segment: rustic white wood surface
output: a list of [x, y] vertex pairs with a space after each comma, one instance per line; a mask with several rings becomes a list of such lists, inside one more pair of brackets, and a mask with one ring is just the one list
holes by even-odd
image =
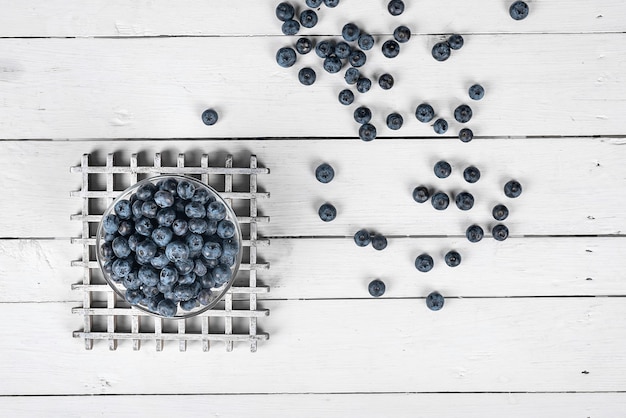
[[[345, 87], [341, 76], [319, 72], [315, 86], [306, 89], [297, 82], [297, 69], [321, 64], [311, 53], [287, 71], [275, 65], [275, 50], [296, 40], [282, 35], [273, 11], [277, 1], [89, 1], [4, 1], [0, 18], [0, 208], [0, 408], [3, 416], [101, 416], [105, 410], [120, 416], [170, 416], [190, 404], [190, 413], [227, 416], [330, 416], [618, 417], [625, 411], [626, 291], [625, 227], [626, 143], [625, 23], [626, 3], [620, 0], [576, 1], [530, 0], [531, 16], [518, 23], [508, 17], [508, 1], [409, 1], [404, 16], [392, 17], [385, 12], [386, 0], [342, 0], [336, 11], [321, 7], [318, 27], [301, 32], [318, 40], [338, 34], [343, 23], [351, 20], [375, 35], [378, 44], [368, 55], [367, 76], [390, 71], [397, 81], [392, 91], [373, 90], [356, 101], [372, 107], [380, 138], [368, 145], [357, 140], [352, 110], [337, 104], [337, 92]], [[82, 317], [70, 312], [82, 302], [82, 293], [70, 290], [83, 273], [69, 264], [81, 256], [81, 248], [68, 240], [80, 234], [80, 223], [70, 220], [82, 203], [69, 195], [80, 187], [80, 176], [69, 172], [85, 152], [101, 163], [110, 151], [123, 161], [138, 152], [140, 163], [150, 163], [155, 151], [174, 164], [176, 153], [185, 152], [190, 163], [203, 152], [218, 160], [230, 152], [241, 162], [254, 153], [271, 174], [259, 177], [259, 189], [271, 193], [258, 209], [272, 220], [258, 229], [272, 243], [257, 252], [272, 268], [259, 273], [258, 281], [272, 290], [258, 296], [259, 308], [271, 311], [257, 326], [272, 337], [251, 354], [243, 342], [228, 354], [218, 342], [206, 354], [195, 341], [182, 353], [176, 341], [167, 341], [161, 353], [149, 341], [133, 352], [131, 341], [121, 341], [115, 352], [103, 341], [89, 351], [71, 334], [82, 327]], [[461, 126], [453, 122], [446, 136], [436, 138], [430, 126], [416, 122], [413, 109], [426, 100], [448, 121], [455, 106], [468, 102], [475, 112], [469, 125], [478, 137], [468, 145], [453, 138]], [[411, 190], [420, 183], [448, 192], [472, 191], [478, 202], [468, 214], [453, 207], [442, 213], [412, 202]], [[509, 205], [511, 238], [499, 244], [489, 237], [474, 246], [461, 237], [470, 222], [492, 227], [491, 207], [498, 202]], [[387, 60], [380, 53], [380, 45], [400, 23], [410, 26], [414, 35], [397, 59]], [[452, 32], [463, 33], [466, 45], [443, 64], [432, 60], [430, 46]], [[362, 227], [389, 235], [389, 247], [381, 252], [354, 246], [351, 235]], [[333, 164], [337, 178], [326, 186], [315, 181], [313, 169], [323, 161]], [[431, 252], [437, 264], [430, 274], [419, 274], [411, 263], [420, 252]], [[315, 211], [326, 200], [336, 205], [340, 216], [330, 224], [320, 222]], [[512, 177], [522, 182], [525, 191], [518, 200], [505, 199], [501, 186]], [[427, 311], [423, 298], [434, 289], [448, 297], [441, 312]], [[431, 168], [440, 158], [451, 162], [454, 172], [448, 180], [436, 180]], [[453, 247], [463, 254], [463, 265], [453, 271], [442, 264], [442, 255]], [[406, 125], [397, 132], [384, 128], [384, 115], [392, 111], [402, 112]], [[365, 287], [373, 277], [387, 282], [387, 292], [382, 299], [370, 298]], [[203, 126], [198, 115], [207, 107], [217, 107], [221, 120], [214, 127]], [[459, 174], [469, 164], [481, 168], [481, 182], [468, 186]], [[488, 91], [481, 102], [467, 100], [467, 87], [477, 81]]]

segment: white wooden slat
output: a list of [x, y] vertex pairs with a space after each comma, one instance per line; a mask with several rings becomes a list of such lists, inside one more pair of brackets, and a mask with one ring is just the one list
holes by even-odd
[[[114, 394], [277, 393], [433, 392], [621, 391], [626, 383], [623, 328], [626, 308], [622, 298], [509, 298], [505, 299], [448, 299], [443, 310], [434, 313], [427, 309], [423, 299], [367, 300], [265, 301], [262, 306], [271, 310], [271, 319], [259, 325], [273, 336], [260, 344], [257, 353], [250, 353], [246, 343], [236, 343], [232, 353], [218, 348], [204, 353], [198, 341], [189, 342], [186, 353], [180, 353], [175, 342], [165, 341], [162, 353], [145, 346], [138, 352], [132, 351], [131, 341], [120, 341], [117, 351], [109, 351], [104, 340], [88, 352], [80, 340], [71, 338], [71, 331], [81, 325], [81, 319], [68, 314], [73, 303], [0, 304], [0, 331], [5, 338], [0, 339], [0, 370], [11, 379], [0, 380], [0, 395]], [[182, 379], [177, 376], [206, 376], [202, 379]]]
[[[92, 164], [104, 159], [105, 153], [118, 151], [121, 163], [132, 153], [139, 153], [144, 164], [151, 164], [154, 153], [168, 150], [174, 157], [179, 151], [199, 160], [201, 153], [208, 153], [216, 164], [228, 153], [235, 155], [235, 165], [248, 165], [250, 152], [256, 154], [260, 165], [270, 168], [270, 174], [258, 176], [259, 191], [268, 192], [271, 197], [258, 200], [259, 215], [271, 217], [270, 222], [258, 224], [259, 234], [263, 236], [352, 236], [359, 228], [370, 228], [386, 235], [462, 235], [470, 224], [475, 222], [487, 229], [495, 224], [490, 212], [495, 204], [504, 203], [510, 208], [510, 216], [505, 222], [513, 236], [542, 235], [623, 234], [626, 229], [626, 214], [621, 208], [625, 206], [626, 167], [623, 163], [626, 151], [621, 138], [561, 138], [511, 139], [497, 138], [466, 144], [450, 140], [382, 140], [367, 144], [356, 141], [331, 140], [255, 141], [151, 141], [3, 142], [0, 165], [13, 167], [0, 180], [0, 187], [8, 198], [2, 203], [6, 216], [0, 218], [0, 237], [76, 237], [80, 235], [80, 222], [70, 220], [70, 215], [80, 212], [81, 198], [70, 197], [70, 191], [80, 189], [80, 175], [70, 173], [69, 167], [79, 164], [82, 153], [93, 153]], [[442, 212], [434, 210], [430, 204], [419, 205], [412, 200], [412, 189], [420, 183], [447, 192], [470, 191], [476, 198], [475, 207], [466, 213], [453, 206]], [[336, 170], [335, 180], [328, 184], [318, 183], [314, 175], [315, 167], [323, 161], [330, 163]], [[502, 186], [513, 177], [522, 183], [525, 192], [516, 200], [504, 197]], [[316, 211], [325, 200], [337, 206], [338, 218], [329, 223], [323, 223]], [[453, 164], [453, 175], [441, 181], [434, 176], [432, 167], [440, 158]], [[480, 182], [471, 185], [462, 180], [462, 169], [473, 164], [482, 171]]]
[[331, 417], [343, 418], [347, 416], [372, 417], [388, 416], [414, 418], [455, 418], [461, 416], [469, 418], [521, 418], [588, 417], [598, 418], [619, 416], [626, 408], [626, 396], [622, 393], [573, 393], [431, 394], [369, 394], [220, 395], [136, 396], [90, 396], [0, 397], [0, 407], [9, 417], [20, 417], [45, 416], [51, 418], [76, 418], [101, 417], [101, 411], [115, 411], [115, 416], [121, 418], [132, 418], [149, 415], [154, 418], [167, 418], [180, 413], [182, 404], [189, 415], [204, 415], [208, 413], [224, 418], [248, 416], [252, 410], [257, 418], [292, 417], [295, 412], [300, 417]]
[[[358, 96], [355, 104], [347, 108], [338, 103], [337, 94], [347, 86], [341, 74], [327, 74], [321, 68], [321, 60], [312, 53], [303, 57], [290, 69], [280, 68], [275, 61], [275, 53], [282, 46], [293, 44], [294, 38], [276, 37], [238, 37], [126, 39], [2, 39], [0, 43], [3, 70], [0, 74], [1, 138], [18, 139], [133, 138], [316, 137], [358, 137], [358, 126], [351, 115], [357, 104], [370, 106], [379, 137], [435, 136], [432, 126], [417, 122], [414, 116], [416, 106], [424, 100], [433, 105], [439, 116], [449, 120], [450, 128], [446, 136], [455, 137], [461, 127], [451, 118], [454, 108], [469, 100], [467, 88], [477, 81], [486, 87], [485, 99], [471, 103], [475, 115], [469, 125], [477, 136], [557, 136], [620, 135], [625, 133], [622, 121], [626, 91], [622, 69], [626, 62], [626, 34], [512, 35], [467, 35], [464, 47], [443, 63], [433, 60], [430, 51], [439, 35], [416, 36], [402, 47], [402, 53], [393, 60], [383, 57], [378, 47], [370, 52], [363, 74], [374, 78], [389, 71], [396, 80], [394, 88], [385, 92], [375, 84], [370, 92]], [[317, 68], [318, 79], [312, 87], [303, 87], [297, 80], [298, 70], [304, 66]], [[405, 117], [406, 124], [396, 132], [385, 127], [385, 116], [395, 110]], [[211, 106], [221, 115], [218, 123], [210, 128], [201, 123], [200, 114]]]
[[[101, 0], [88, 2], [55, 0], [44, 2], [27, 0], [18, 2], [4, 2], [11, 12], [0, 17], [0, 37], [39, 36], [111, 36], [206, 35], [210, 36], [239, 35], [280, 35], [280, 25], [274, 14], [274, 9], [278, 1], [260, 1], [232, 0], [225, 2], [190, 0], [178, 1], [174, 4], [165, 0], [150, 1], [144, 0], [128, 3], [120, 0], [108, 1]], [[399, 24], [413, 23], [415, 33], [470, 32], [564, 32], [622, 31], [624, 27], [621, 18], [625, 12], [624, 3], [617, 0], [598, 0], [591, 2], [570, 2], [563, 0], [534, 0], [530, 2], [531, 14], [525, 21], [515, 22], [508, 15], [509, 1], [497, 2], [473, 2], [469, 5], [461, 0], [405, 2], [407, 6], [403, 16], [393, 17], [386, 12], [387, 1], [342, 0], [335, 10], [321, 7], [318, 12], [320, 19], [317, 27], [301, 32], [322, 34], [337, 33], [346, 21], [353, 21], [372, 33], [388, 33]], [[302, 11], [305, 7], [304, 0], [290, 1]]]
[[[271, 264], [270, 269], [259, 272], [258, 282], [270, 287], [270, 292], [254, 295], [259, 299], [368, 298], [367, 284], [375, 278], [383, 279], [387, 287], [385, 297], [413, 297], [423, 295], [433, 284], [448, 296], [472, 297], [543, 296], [608, 295], [626, 295], [624, 276], [626, 261], [622, 256], [626, 249], [625, 238], [513, 238], [501, 244], [490, 239], [475, 246], [461, 239], [420, 239], [390, 238], [387, 250], [378, 253], [372, 247], [359, 248], [349, 239], [273, 239], [270, 246], [258, 250], [259, 257]], [[81, 301], [82, 289], [71, 290], [71, 285], [81, 281], [81, 269], [69, 266], [69, 261], [80, 255], [80, 249], [65, 240], [0, 240], [0, 278], [0, 302], [22, 302]], [[413, 261], [422, 251], [433, 255], [437, 267], [427, 274], [420, 273], [414, 268]], [[462, 265], [453, 270], [444, 264], [443, 256], [450, 248], [459, 251], [463, 258]]]

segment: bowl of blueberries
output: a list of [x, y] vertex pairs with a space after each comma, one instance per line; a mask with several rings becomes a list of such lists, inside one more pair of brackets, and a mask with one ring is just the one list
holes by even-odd
[[240, 266], [242, 255], [242, 239], [240, 226], [234, 212], [216, 190], [194, 178], [175, 175], [162, 175], [145, 179], [126, 189], [106, 210], [98, 227], [96, 239], [97, 259], [106, 281], [116, 293], [137, 309], [159, 317], [180, 319], [195, 316], [217, 305], [231, 286]]

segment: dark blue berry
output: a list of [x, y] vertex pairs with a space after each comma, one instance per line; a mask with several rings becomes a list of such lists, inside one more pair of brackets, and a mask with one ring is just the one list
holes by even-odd
[[223, 220], [226, 216], [226, 207], [220, 202], [215, 201], [209, 204], [206, 211], [206, 215], [208, 219], [218, 221]]
[[436, 133], [441, 135], [446, 133], [448, 128], [448, 124], [446, 120], [442, 119], [437, 119], [434, 124], [433, 128], [435, 132]]
[[430, 193], [428, 188], [424, 186], [417, 186], [413, 191], [412, 195], [414, 200], [418, 203], [424, 203], [429, 200], [430, 196]]
[[174, 205], [175, 199], [173, 194], [169, 191], [163, 190], [158, 190], [154, 195], [154, 201], [159, 207], [164, 208], [168, 208]]
[[[188, 248], [190, 253], [199, 253], [204, 245], [204, 241], [201, 235], [200, 235], [192, 233], [185, 237], [185, 243]], [[167, 255], [167, 250], [166, 253]]]
[[170, 261], [175, 262], [187, 259], [190, 251], [189, 247], [180, 241], [174, 241], [169, 243], [166, 247], [165, 253]]
[[154, 200], [148, 200], [150, 201], [145, 201], [142, 205], [142, 215], [147, 218], [153, 219], [156, 218], [157, 213], [159, 209], [158, 205], [156, 204]]
[[316, 12], [312, 10], [305, 10], [301, 12], [300, 17], [300, 22], [303, 27], [308, 28], [312, 28], [316, 25], [318, 21], [318, 17]]
[[323, 66], [324, 70], [328, 72], [329, 73], [336, 73], [340, 71], [342, 67], [342, 61], [336, 56], [332, 56], [324, 59]]
[[235, 238], [231, 238], [229, 239], [223, 240], [222, 245], [222, 252], [225, 254], [236, 255], [239, 251], [239, 243]]
[[319, 182], [324, 184], [328, 183], [333, 180], [334, 176], [334, 169], [330, 165], [326, 163], [321, 163], [316, 169], [315, 174], [316, 178]]
[[456, 267], [460, 265], [461, 261], [461, 256], [458, 252], [454, 251], [450, 251], [445, 255], [444, 260], [445, 258], [445, 263], [450, 267]]
[[193, 196], [196, 190], [196, 186], [190, 181], [186, 180], [182, 180], [178, 183], [176, 191], [179, 197], [184, 200], [190, 200]]
[[360, 76], [360, 73], [358, 69], [353, 67], [349, 67], [344, 76], [346, 83], [351, 84], [355, 84], [358, 80]]
[[208, 222], [204, 219], [193, 218], [188, 221], [188, 228], [192, 233], [201, 235], [207, 232], [208, 228]]
[[415, 262], [415, 266], [417, 270], [424, 273], [428, 272], [432, 269], [434, 265], [434, 261], [432, 257], [430, 255], [426, 254], [421, 254], [416, 258]]
[[208, 236], [210, 236], [216, 234], [218, 221], [213, 220], [209, 220], [207, 223], [207, 230], [203, 233], [205, 234]]
[[459, 122], [460, 123], [467, 123], [472, 117], [472, 111], [470, 107], [466, 105], [460, 105], [455, 109], [454, 114], [455, 120]]
[[434, 166], [434, 172], [437, 178], [446, 178], [450, 176], [452, 170], [451, 166], [448, 162], [442, 161], [438, 161]]
[[179, 261], [175, 263], [175, 267], [179, 274], [179, 279], [178, 283], [187, 284], [191, 283], [195, 280], [195, 276], [191, 277], [187, 277], [183, 280], [182, 276], [190, 275], [195, 267], [195, 260], [186, 259], [186, 260]]
[[354, 236], [354, 240], [357, 246], [361, 247], [365, 247], [369, 245], [371, 241], [371, 237], [368, 231], [364, 229], [357, 231]]
[[514, 180], [511, 180], [505, 184], [504, 189], [505, 196], [509, 197], [510, 198], [516, 198], [520, 196], [522, 192], [522, 187], [520, 183]]
[[285, 21], [293, 18], [295, 14], [295, 10], [293, 6], [290, 4], [286, 2], [282, 2], [277, 5], [275, 12], [277, 18], [282, 21]]
[[185, 207], [185, 214], [190, 218], [204, 218], [206, 215], [206, 211], [205, 206], [198, 202], [189, 202]]
[[208, 126], [214, 125], [217, 122], [218, 118], [218, 113], [213, 109], [207, 109], [202, 113], [201, 117], [204, 124]]
[[508, 229], [505, 225], [500, 224], [495, 226], [492, 229], [492, 235], [495, 240], [499, 241], [503, 241], [507, 239], [509, 234], [509, 230]]
[[135, 229], [138, 234], [145, 236], [150, 236], [154, 228], [154, 227], [150, 219], [143, 217], [140, 218], [135, 221]]
[[432, 196], [431, 201], [432, 206], [437, 210], [445, 210], [449, 205], [449, 198], [446, 193], [441, 192], [437, 192]]
[[107, 233], [112, 234], [116, 233], [118, 230], [120, 222], [120, 220], [117, 216], [113, 214], [109, 214], [103, 218], [102, 225], [103, 230]]
[[529, 12], [529, 8], [527, 4], [523, 1], [516, 1], [512, 3], [509, 9], [510, 16], [515, 20], [520, 20], [524, 19], [528, 16]]
[[459, 131], [459, 138], [462, 142], [466, 143], [471, 141], [473, 138], [473, 131], [468, 128], [464, 128]]
[[387, 239], [383, 235], [377, 234], [378, 235], [374, 235], [371, 239], [371, 242], [374, 249], [380, 251], [386, 248], [387, 246]]
[[469, 210], [473, 207], [474, 203], [474, 196], [467, 192], [462, 192], [457, 195], [456, 194], [455, 200], [456, 206], [461, 210], [465, 211]]
[[100, 255], [103, 260], [112, 260], [115, 256], [115, 254], [112, 247], [112, 243], [110, 242], [104, 242], [100, 247]]
[[168, 265], [163, 268], [160, 273], [160, 280], [164, 285], [168, 286], [172, 285], [178, 281], [178, 276], [179, 276], [178, 272], [174, 266]]
[[188, 222], [182, 219], [176, 219], [172, 224], [172, 230], [174, 234], [178, 236], [182, 236], [186, 234], [188, 231]]
[[286, 68], [290, 67], [294, 65], [296, 61], [296, 53], [294, 49], [289, 47], [283, 47], [278, 50], [276, 54], [276, 60], [279, 66]]
[[472, 100], [480, 100], [484, 97], [484, 93], [485, 93], [484, 89], [481, 85], [477, 84], [473, 84], [468, 90], [469, 96]]
[[343, 105], [348, 105], [352, 104], [354, 100], [354, 96], [353, 92], [348, 89], [344, 89], [339, 93], [338, 98], [339, 102]]
[[336, 209], [333, 205], [328, 203], [323, 203], [325, 204], [321, 205], [318, 211], [318, 214], [321, 220], [325, 222], [329, 222], [335, 219], [337, 214], [337, 210]]
[[208, 260], [214, 259], [215, 260], [219, 258], [222, 254], [222, 248], [220, 244], [216, 242], [212, 241], [207, 241], [203, 246], [201, 252], [203, 257]]
[[352, 51], [352, 49], [348, 43], [341, 41], [342, 42], [338, 42], [335, 46], [335, 54], [338, 58], [343, 59], [347, 59], [350, 55]]
[[220, 238], [225, 239], [226, 239], [230, 238], [234, 236], [236, 231], [235, 226], [231, 221], [225, 219], [225, 220], [220, 221], [218, 224], [217, 230], [217, 234]]
[[448, 39], [448, 43], [449, 47], [453, 50], [457, 50], [461, 49], [464, 43], [464, 40], [462, 36], [458, 34], [452, 34]]
[[331, 55], [334, 54], [334, 43], [330, 41], [326, 40], [320, 42], [316, 45], [315, 50], [316, 54], [321, 58], [326, 58]]
[[145, 201], [149, 200], [153, 198], [156, 191], [157, 191], [157, 187], [152, 183], [151, 182], [147, 182], [138, 187], [134, 195], [138, 198], [137, 199]]
[[136, 252], [135, 252], [137, 256], [143, 259], [150, 259], [156, 255], [158, 247], [154, 241], [149, 238], [147, 238], [137, 244], [136, 248]]
[[361, 33], [361, 34], [358, 39], [357, 43], [359, 48], [363, 50], [369, 50], [373, 48], [375, 42], [373, 36], [369, 34]]
[[122, 220], [118, 228], [118, 233], [123, 236], [128, 236], [135, 232], [134, 225], [135, 224], [131, 221], [127, 220]]
[[379, 85], [382, 89], [387, 90], [392, 88], [394, 84], [394, 77], [389, 74], [386, 73], [381, 75], [378, 79], [378, 81]]
[[177, 306], [176, 305], [172, 300], [168, 299], [163, 299], [158, 303], [157, 308], [157, 313], [165, 317], [171, 317], [175, 316], [177, 310]]
[[463, 175], [464, 178], [466, 182], [471, 183], [476, 183], [480, 178], [481, 174], [478, 168], [477, 168], [473, 166], [469, 166], [464, 170]]
[[210, 304], [212, 299], [211, 297], [211, 293], [212, 293], [210, 289], [203, 289], [198, 293], [197, 300], [200, 304], [205, 306]]
[[142, 216], [142, 212], [141, 207], [142, 209], [143, 201], [141, 200], [137, 200], [132, 203], [132, 207], [133, 217], [137, 218], [141, 216]]
[[409, 28], [405, 26], [398, 26], [394, 31], [393, 35], [395, 40], [399, 43], [404, 43], [408, 42], [411, 36], [411, 32]]
[[125, 297], [126, 301], [132, 305], [136, 305], [140, 303], [144, 298], [144, 295], [142, 291], [136, 290], [127, 289], [125, 293]]
[[466, 237], [470, 242], [475, 243], [481, 241], [484, 236], [484, 232], [482, 228], [480, 226], [476, 225], [472, 225], [466, 229]]
[[203, 205], [215, 200], [215, 199], [206, 188], [197, 188], [191, 199], [194, 202], [198, 202], [196, 203], [204, 204]]
[[348, 23], [343, 26], [342, 31], [342, 36], [344, 40], [348, 42], [352, 42], [357, 41], [360, 34], [360, 30], [355, 24], [351, 23]]
[[222, 254], [222, 255], [219, 259], [219, 264], [223, 264], [229, 266], [233, 266], [235, 263], [235, 257], [234, 255], [226, 254]]
[[319, 7], [322, 3], [322, 0], [306, 0], [306, 4], [308, 7], [315, 8]]
[[313, 44], [311, 40], [303, 37], [298, 39], [296, 43], [296, 51], [302, 55], [307, 54], [313, 49]]
[[450, 47], [447, 42], [439, 42], [434, 45], [432, 49], [432, 56], [438, 61], [443, 61], [447, 60], [450, 56], [451, 52]]
[[167, 178], [159, 182], [158, 186], [159, 190], [163, 190], [168, 191], [173, 194], [176, 193], [177, 185], [178, 183], [176, 179], [172, 178]]
[[400, 50], [400, 46], [396, 41], [392, 40], [387, 40], [382, 46], [382, 52], [385, 57], [390, 58], [394, 58], [399, 54]]
[[357, 81], [356, 87], [358, 92], [361, 93], [365, 93], [370, 90], [371, 86], [372, 83], [370, 79], [365, 77], [360, 77]]
[[508, 216], [509, 215], [509, 211], [507, 207], [501, 204], [499, 204], [494, 207], [492, 211], [492, 215], [496, 220], [501, 221], [505, 220]]
[[138, 272], [138, 277], [145, 286], [156, 286], [159, 281], [159, 273], [153, 268], [149, 266], [142, 266]]
[[135, 252], [137, 244], [142, 240], [143, 240], [143, 237], [138, 234], [131, 234], [127, 239], [129, 247], [131, 251]]
[[185, 301], [181, 301], [180, 304], [181, 309], [185, 310], [186, 311], [190, 311], [197, 307], [199, 303], [195, 298], [190, 299]]
[[115, 202], [114, 208], [115, 212], [119, 219], [125, 220], [126, 219], [130, 219], [132, 215], [132, 211], [131, 204], [128, 200], [124, 199], [125, 200], [119, 200]]
[[122, 278], [127, 276], [131, 272], [133, 265], [132, 261], [126, 258], [121, 258], [115, 260], [112, 265], [112, 272], [117, 276]]
[[401, 0], [390, 0], [387, 7], [389, 12], [392, 16], [396, 16], [400, 15], [404, 12], [405, 6], [403, 1]]
[[116, 236], [116, 234], [113, 234], [105, 233], [103, 238], [105, 242], [112, 242]]
[[332, 8], [336, 7], [339, 3], [340, 0], [323, 0], [325, 5], [330, 8]]
[[155, 284], [155, 286], [142, 286], [141, 290], [146, 298], [151, 298], [156, 296], [160, 293], [158, 289]]
[[364, 52], [360, 50], [355, 50], [353, 51], [352, 51], [349, 57], [349, 63], [354, 67], [362, 67], [366, 62], [367, 57], [366, 56]]
[[160, 270], [167, 266], [169, 262], [169, 260], [165, 254], [166, 253], [162, 250], [158, 250], [154, 257], [150, 260], [150, 264], [155, 268]]
[[356, 108], [353, 114], [354, 118], [356, 122], [362, 125], [370, 122], [371, 118], [372, 118], [372, 114], [369, 108], [363, 106], [359, 106], [361, 107]]
[[383, 295], [385, 293], [386, 287], [384, 283], [380, 280], [376, 279], [376, 280], [371, 281], [368, 286], [368, 290], [371, 296], [375, 297], [379, 297]]
[[216, 286], [220, 286], [224, 284], [229, 281], [232, 275], [231, 269], [226, 265], [220, 264], [216, 267], [215, 267], [212, 274], [216, 284]]
[[377, 134], [376, 128], [372, 124], [366, 123], [359, 128], [359, 136], [362, 140], [367, 142], [371, 141], [376, 138], [376, 134]]
[[199, 258], [194, 261], [194, 266], [193, 273], [197, 275], [198, 276], [202, 276], [207, 275], [208, 271], [207, 267]]
[[387, 127], [392, 130], [397, 130], [401, 128], [403, 124], [403, 117], [398, 113], [392, 113], [387, 116], [386, 121]]
[[434, 117], [435, 113], [433, 107], [428, 104], [424, 103], [417, 106], [415, 113], [416, 118], [419, 122], [426, 123], [430, 122]]
[[300, 29], [300, 24], [295, 20], [292, 19], [285, 21], [282, 25], [281, 29], [283, 34], [289, 36], [296, 35]]
[[129, 274], [123, 277], [121, 281], [122, 285], [127, 289], [136, 290], [140, 289], [142, 285], [142, 283], [138, 276], [137, 272], [134, 270], [130, 272], [129, 273]]
[[427, 296], [426, 300], [426, 304], [428, 308], [432, 311], [437, 311], [442, 309], [444, 305], [445, 301], [443, 296], [437, 292], [432, 292]]
[[121, 258], [125, 258], [129, 256], [131, 252], [127, 239], [123, 237], [116, 237], [112, 243], [112, 248], [114, 253], [116, 257]]

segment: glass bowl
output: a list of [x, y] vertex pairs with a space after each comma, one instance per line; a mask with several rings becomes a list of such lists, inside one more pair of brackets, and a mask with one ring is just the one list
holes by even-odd
[[115, 292], [139, 310], [159, 317], [180, 319], [194, 316], [214, 307], [223, 298], [235, 279], [242, 259], [242, 238], [240, 226], [234, 212], [216, 190], [194, 178], [174, 175], [161, 175], [142, 180], [124, 191], [105, 211], [97, 229], [96, 242], [97, 259], [105, 279]]

